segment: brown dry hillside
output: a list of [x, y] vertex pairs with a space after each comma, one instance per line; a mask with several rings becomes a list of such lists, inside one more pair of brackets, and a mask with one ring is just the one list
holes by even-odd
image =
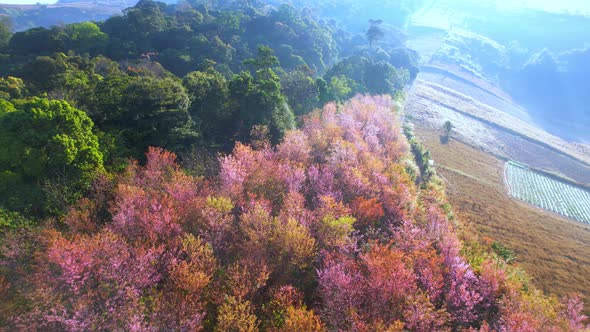
[[430, 151], [437, 166], [437, 171], [447, 182], [447, 192], [457, 214], [463, 221], [474, 225], [480, 234], [501, 242], [516, 253], [518, 257], [517, 261], [533, 279], [534, 283], [546, 293], [561, 295], [578, 291], [584, 295], [586, 302], [585, 312], [590, 314], [590, 230], [590, 226], [576, 222], [512, 199], [508, 195], [503, 182], [503, 161], [493, 156], [453, 139], [448, 144], [442, 145], [436, 131], [422, 127], [416, 127], [416, 134]]

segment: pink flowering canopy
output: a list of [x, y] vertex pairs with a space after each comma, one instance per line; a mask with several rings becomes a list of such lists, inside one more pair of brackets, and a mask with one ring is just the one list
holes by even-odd
[[[209, 179], [190, 177], [178, 165], [173, 154], [158, 148], [149, 148], [145, 167], [134, 163], [109, 186], [103, 184], [94, 190], [106, 192], [103, 203], [86, 199], [72, 208], [62, 227], [32, 235], [40, 246], [32, 254], [20, 236], [7, 237], [1, 261], [8, 268], [26, 259], [30, 270], [15, 272], [14, 279], [2, 287], [21, 287], [26, 308], [12, 314], [10, 319], [15, 328], [61, 330], [196, 331], [200, 330], [273, 331], [327, 330], [336, 331], [576, 331], [586, 327], [580, 299], [575, 296], [559, 301], [541, 294], [516, 273], [517, 269], [484, 249], [473, 249], [456, 226], [461, 222], [452, 218], [442, 186], [436, 177], [418, 185], [406, 169], [413, 160], [409, 144], [401, 132], [395, 103], [389, 96], [358, 96], [344, 104], [330, 104], [306, 117], [302, 128], [288, 132], [280, 145], [252, 147], [237, 142], [233, 154], [221, 157], [219, 176]], [[106, 206], [109, 213], [99, 213], [99, 206]]]

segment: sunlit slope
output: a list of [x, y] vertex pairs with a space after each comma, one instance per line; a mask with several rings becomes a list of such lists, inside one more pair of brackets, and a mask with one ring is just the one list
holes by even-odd
[[[553, 293], [561, 296], [574, 292], [581, 292], [586, 299], [590, 298], [590, 281], [587, 277], [590, 273], [590, 226], [547, 211], [510, 197], [504, 183], [504, 161], [494, 156], [452, 138], [448, 144], [441, 144], [440, 137], [441, 129], [424, 127], [417, 125], [416, 130], [417, 135], [429, 150], [435, 162], [438, 174], [445, 180], [450, 201], [459, 217], [466, 222], [473, 224], [480, 234], [492, 241], [499, 241], [517, 254], [517, 261], [533, 278], [533, 283], [548, 293]], [[590, 306], [586, 304], [586, 314], [590, 314]]]
[[421, 74], [411, 90], [406, 105], [406, 112], [413, 120], [429, 128], [440, 129], [445, 121], [450, 120], [455, 127], [454, 132], [454, 137], [468, 144], [508, 160], [514, 160], [540, 170], [555, 174], [586, 186], [590, 185], [590, 150], [588, 146], [579, 144], [572, 144], [549, 134], [538, 128], [505, 112], [499, 110], [483, 102], [467, 96], [457, 91], [442, 85], [423, 80]]
[[[489, 18], [481, 11], [488, 7], [492, 13], [499, 10], [490, 2], [478, 3], [470, 1], [432, 1], [431, 5], [416, 13], [411, 20], [409, 45], [418, 49], [422, 56], [421, 72], [410, 91], [406, 108], [408, 115], [430, 128], [439, 129], [445, 121], [450, 120], [455, 126], [454, 136], [466, 143], [508, 160], [514, 160], [538, 169], [555, 174], [586, 186], [590, 185], [590, 146], [583, 144], [569, 142], [561, 137], [571, 135], [574, 130], [567, 130], [583, 123], [582, 119], [578, 122], [564, 118], [564, 122], [556, 124], [560, 138], [541, 128], [542, 114], [520, 106], [502, 84], [509, 67], [517, 65], [510, 56], [511, 47], [500, 42], [502, 31], [487, 31], [488, 37], [474, 32], [479, 27], [491, 27], [498, 18]], [[517, 15], [523, 15], [524, 22], [531, 19], [527, 13], [504, 11], [503, 15], [514, 20]]]

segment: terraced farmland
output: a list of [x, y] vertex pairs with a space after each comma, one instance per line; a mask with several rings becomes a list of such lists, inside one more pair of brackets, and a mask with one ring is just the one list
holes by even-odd
[[590, 224], [590, 192], [579, 187], [556, 180], [533, 171], [522, 165], [512, 162], [505, 163], [505, 176], [509, 189], [511, 195], [516, 198], [530, 203], [537, 206], [576, 220]]

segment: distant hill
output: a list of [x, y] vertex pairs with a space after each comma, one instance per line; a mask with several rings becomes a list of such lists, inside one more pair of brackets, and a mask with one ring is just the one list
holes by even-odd
[[56, 2], [58, 3], [56, 4], [62, 4], [83, 3], [89, 3], [105, 5], [112, 6], [131, 6], [135, 5], [136, 2], [137, 4], [137, 0], [60, 0]]
[[[11, 18], [13, 31], [21, 31], [36, 27], [48, 27], [56, 25], [75, 23], [86, 21], [101, 21], [119, 13], [130, 5], [123, 3], [126, 1], [111, 1], [118, 3], [110, 5], [104, 4], [102, 0], [100, 2], [65, 0], [66, 1], [50, 5], [0, 5], [0, 15], [5, 15]], [[126, 0], [127, 4], [132, 1]]]
[[[56, 25], [82, 22], [87, 21], [100, 21], [105, 20], [110, 17], [121, 13], [123, 9], [134, 6], [139, 0], [59, 0], [57, 3], [49, 5], [28, 5], [0, 4], [0, 16], [4, 15], [10, 17], [12, 22], [12, 29], [15, 31], [21, 31], [35, 27], [48, 27]], [[161, 2], [170, 3], [175, 3], [177, 0], [164, 0]]]
[[[59, 0], [56, 4], [86, 4], [90, 3], [93, 4], [106, 6], [121, 7], [125, 8], [130, 7], [135, 5], [139, 0]], [[171, 4], [179, 2], [177, 0], [158, 0], [161, 2]]]

